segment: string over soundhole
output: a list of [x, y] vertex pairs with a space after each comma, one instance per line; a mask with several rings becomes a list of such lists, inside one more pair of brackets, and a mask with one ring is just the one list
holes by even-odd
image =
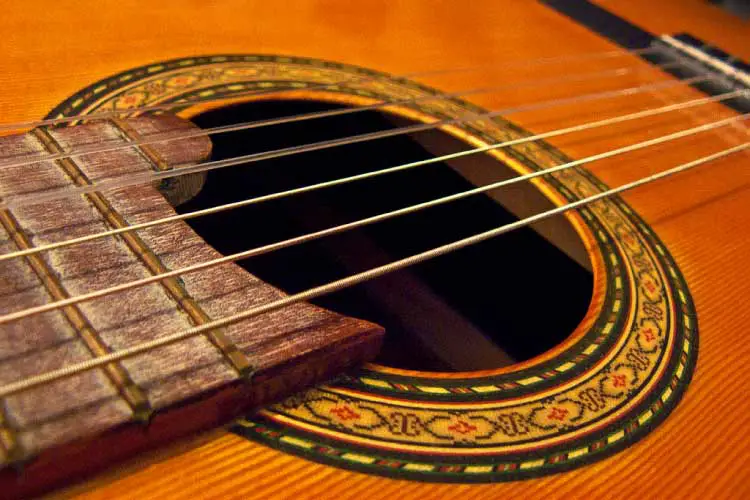
[[[0, 315], [14, 314], [55, 302], [48, 311], [0, 323], [0, 388], [22, 382], [29, 386], [3, 394], [0, 418], [0, 467], [28, 460], [47, 451], [57, 457], [53, 471], [38, 460], [24, 473], [54, 479], [157, 443], [176, 433], [218, 424], [245, 409], [280, 398], [373, 357], [379, 346], [382, 328], [302, 303], [268, 314], [213, 328], [172, 343], [49, 382], [42, 382], [46, 373], [134, 349], [284, 297], [283, 293], [230, 263], [183, 275], [156, 278], [141, 287], [132, 283], [221, 257], [183, 222], [176, 219], [171, 205], [184, 202], [201, 190], [204, 173], [181, 176], [164, 188], [159, 175], [206, 160], [212, 148], [207, 136], [191, 123], [171, 115], [95, 121], [62, 128], [41, 128], [0, 139], [0, 223], [0, 276]], [[118, 293], [77, 301], [81, 297], [119, 284], [124, 287]], [[75, 443], [100, 435], [85, 454]], [[0, 490], [4, 481], [13, 481], [11, 470], [0, 474]], [[159, 220], [160, 224], [136, 230], [131, 226]], [[87, 457], [101, 454], [95, 462]]]

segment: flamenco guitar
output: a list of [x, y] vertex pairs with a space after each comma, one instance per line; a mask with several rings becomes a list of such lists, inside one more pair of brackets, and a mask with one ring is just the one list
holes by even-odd
[[750, 219], [750, 26], [739, 16], [703, 1], [408, 1], [181, 2], [19, 2], [3, 8], [0, 107], [0, 497], [161, 498], [339, 498], [656, 497], [750, 497], [747, 448], [750, 409], [742, 380], [748, 363]]

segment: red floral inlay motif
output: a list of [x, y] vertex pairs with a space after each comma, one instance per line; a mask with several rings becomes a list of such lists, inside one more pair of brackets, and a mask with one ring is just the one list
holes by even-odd
[[655, 335], [653, 329], [649, 327], [649, 328], [643, 330], [642, 332], [646, 340], [650, 342], [654, 340], [655, 339]]
[[189, 84], [191, 82], [192, 78], [185, 76], [181, 76], [173, 79], [172, 79], [171, 83], [175, 84], [180, 86]]
[[613, 385], [616, 387], [624, 387], [626, 384], [626, 376], [621, 374], [619, 374], [613, 376]]
[[647, 292], [653, 293], [655, 292], [657, 288], [655, 284], [651, 281], [645, 281], [644, 284], [645, 288], [649, 291]]
[[566, 408], [553, 407], [548, 414], [548, 418], [551, 420], [556, 420], [561, 421], [565, 419], [569, 412]]
[[138, 97], [134, 95], [129, 95], [122, 98], [121, 102], [126, 105], [132, 105], [137, 104], [138, 100]]
[[344, 421], [354, 419], [358, 419], [362, 416], [356, 412], [346, 405], [341, 407], [337, 407], [330, 410], [330, 413], [334, 414], [340, 419]]
[[475, 431], [477, 427], [467, 422], [459, 419], [456, 423], [448, 427], [448, 429], [456, 433], [465, 434]]

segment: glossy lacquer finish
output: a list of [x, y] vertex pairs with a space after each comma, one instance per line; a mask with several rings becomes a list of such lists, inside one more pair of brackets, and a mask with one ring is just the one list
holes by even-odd
[[[622, 195], [668, 247], [686, 280], [695, 303], [700, 329], [700, 354], [694, 378], [681, 404], [655, 431], [626, 450], [590, 465], [547, 477], [499, 484], [441, 484], [391, 479], [338, 469], [301, 459], [219, 430], [188, 438], [139, 457], [55, 494], [85, 498], [210, 497], [424, 498], [561, 497], [746, 497], [750, 492], [747, 449], [750, 412], [744, 381], [750, 350], [746, 336], [750, 315], [745, 299], [750, 291], [750, 228], [750, 153], [740, 153], [681, 175]], [[342, 62], [399, 75], [429, 69], [459, 67], [538, 58], [552, 55], [623, 50], [540, 3], [507, 1], [438, 2], [426, 1], [381, 1], [219, 2], [180, 1], [152, 2], [127, 1], [108, 4], [82, 2], [20, 3], [3, 8], [0, 59], [0, 113], [3, 123], [39, 119], [74, 92], [109, 75], [152, 62], [201, 54], [250, 53], [304, 56]], [[553, 76], [568, 71], [592, 72], [630, 65], [640, 69], [613, 79], [517, 89], [473, 96], [467, 100], [491, 110], [515, 104], [638, 85], [659, 78], [671, 78], [632, 55], [612, 59], [579, 61], [572, 65], [489, 67], [483, 71], [419, 78], [420, 82], [446, 91]], [[595, 2], [653, 33], [688, 32], [746, 60], [750, 55], [750, 26], [703, 1]], [[592, 164], [586, 167], [607, 185], [615, 186], [748, 140], [747, 124], [738, 124]], [[550, 143], [575, 159], [733, 115], [732, 111], [716, 104], [551, 139]], [[674, 86], [627, 97], [516, 114], [511, 120], [531, 131], [542, 131], [702, 96], [688, 87]], [[604, 277], [599, 273], [594, 293], [602, 293]]]

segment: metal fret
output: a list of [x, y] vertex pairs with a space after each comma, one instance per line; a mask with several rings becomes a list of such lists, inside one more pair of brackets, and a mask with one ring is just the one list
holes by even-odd
[[[189, 294], [178, 278], [171, 277], [158, 281], [168, 294], [187, 315], [196, 326], [211, 322], [211, 318]], [[253, 368], [249, 360], [228, 337], [223, 329], [215, 329], [206, 333], [206, 337], [221, 353], [227, 363], [243, 377], [248, 378], [252, 375]], [[120, 234], [123, 240], [129, 248], [154, 276], [170, 271], [159, 258], [134, 231]], [[101, 193], [95, 192], [84, 195], [101, 214], [109, 225], [114, 228], [123, 228], [129, 225]], [[91, 182], [72, 158], [64, 158], [56, 161], [77, 186], [91, 185]], [[32, 132], [51, 153], [60, 153], [64, 150], [46, 129], [38, 128]], [[144, 155], [154, 168], [159, 168], [159, 163], [155, 164], [144, 152]], [[154, 150], [150, 153], [159, 157]], [[160, 165], [166, 164], [159, 158]], [[125, 130], [120, 129], [124, 135]]]
[[[158, 152], [159, 145], [164, 146], [171, 141], [158, 142], [154, 143], [147, 138], [140, 135], [137, 130], [126, 121], [118, 118], [108, 120], [128, 143], [132, 144], [134, 149], [147, 161], [156, 172], [163, 172], [174, 169], [161, 156]], [[158, 189], [172, 206], [177, 206], [191, 199], [201, 190], [206, 173], [194, 173], [160, 180]]]
[[[135, 420], [143, 422], [148, 421], [153, 412], [145, 393], [140, 387], [135, 384], [125, 368], [120, 363], [112, 363], [104, 366], [103, 371], [131, 408]], [[64, 315], [77, 335], [92, 354], [98, 357], [108, 354], [110, 350], [84, 315], [76, 305], [70, 305], [61, 309]], [[53, 300], [61, 300], [70, 296], [58, 277], [39, 254], [34, 254], [25, 257], [28, 263], [38, 277]], [[33, 248], [32, 244], [23, 231], [19, 223], [9, 210], [0, 210], [0, 221], [18, 248], [22, 249]]]
[[16, 437], [16, 432], [11, 426], [8, 420], [6, 411], [3, 403], [0, 400], [0, 453], [4, 456], [6, 461], [12, 461], [19, 457], [23, 456], [19, 441]]

